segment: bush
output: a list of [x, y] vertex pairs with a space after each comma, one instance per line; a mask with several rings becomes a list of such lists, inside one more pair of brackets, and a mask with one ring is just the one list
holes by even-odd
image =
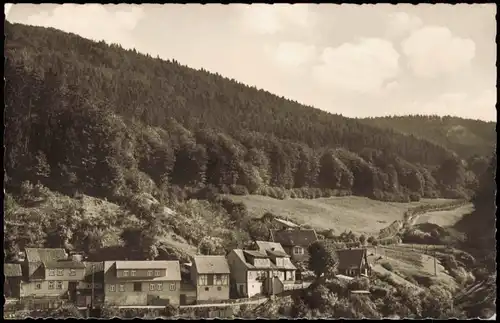
[[350, 291], [355, 290], [369, 290], [370, 283], [368, 278], [364, 277], [357, 277], [349, 282], [348, 286], [348, 290]]
[[416, 202], [420, 201], [421, 197], [420, 194], [413, 193], [412, 192], [409, 196], [410, 201], [412, 202]]
[[232, 185], [231, 184], [230, 189], [231, 194], [236, 195], [240, 195], [240, 196], [244, 195], [248, 195], [249, 193], [248, 189], [244, 186], [240, 185]]

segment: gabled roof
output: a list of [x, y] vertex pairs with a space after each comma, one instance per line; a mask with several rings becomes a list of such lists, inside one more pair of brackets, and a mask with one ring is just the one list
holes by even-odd
[[284, 246], [297, 246], [308, 247], [312, 243], [318, 240], [315, 230], [311, 229], [296, 229], [292, 230], [273, 230], [272, 235], [274, 242], [277, 242]]
[[[153, 270], [158, 269], [166, 269], [166, 276], [154, 277], [149, 278], [146, 280], [160, 280], [179, 281], [181, 280], [180, 265], [179, 261], [105, 261], [103, 265], [103, 271], [108, 272], [114, 269], [124, 270], [145, 269]], [[130, 277], [129, 281], [133, 281], [132, 277]], [[138, 277], [137, 280], [144, 280]]]
[[22, 275], [21, 265], [19, 264], [12, 264], [4, 263], [4, 276], [7, 277], [21, 277]]
[[60, 248], [25, 248], [26, 256], [27, 261], [31, 263], [38, 263], [36, 262], [45, 263], [52, 262], [67, 259], [67, 255], [64, 249]]
[[296, 268], [289, 259], [285, 259], [284, 263], [283, 261], [283, 266], [277, 266], [274, 262], [270, 261], [269, 265], [261, 266], [256, 266], [248, 262], [247, 256], [246, 258], [245, 256], [245, 252], [246, 254], [247, 250], [237, 249], [233, 249], [233, 251], [232, 251], [239, 259], [248, 269], [259, 269], [263, 270], [268, 269], [281, 269], [296, 270]]
[[104, 272], [104, 262], [83, 262], [83, 263], [85, 266], [85, 276], [89, 276], [93, 273], [95, 274]]
[[266, 250], [266, 253], [269, 255], [276, 257], [285, 257], [290, 258], [290, 257], [286, 252], [279, 250]]
[[196, 268], [196, 272], [200, 274], [229, 274], [230, 272], [229, 265], [225, 256], [209, 255], [202, 256], [193, 256], [193, 264]]
[[50, 269], [69, 268], [81, 269], [85, 268], [85, 266], [82, 262], [74, 261], [68, 260], [70, 261], [66, 261], [62, 260], [64, 261], [57, 261], [45, 262], [43, 263], [45, 267], [45, 268]]
[[42, 268], [42, 264], [47, 263], [55, 262], [67, 259], [67, 255], [64, 249], [60, 248], [25, 248], [26, 258], [28, 265], [28, 275], [32, 278], [42, 279], [44, 277], [44, 273]]
[[337, 250], [337, 253], [339, 261], [338, 269], [349, 269], [355, 267], [356, 269], [360, 267], [363, 259], [366, 255], [366, 249], [361, 249], [345, 249]]
[[265, 251], [269, 250], [280, 251], [285, 252], [285, 251], [280, 243], [276, 242], [264, 241], [256, 241], [255, 243], [260, 251]]
[[269, 257], [265, 252], [253, 250], [244, 250], [244, 253], [252, 257], [257, 258], [269, 258]]

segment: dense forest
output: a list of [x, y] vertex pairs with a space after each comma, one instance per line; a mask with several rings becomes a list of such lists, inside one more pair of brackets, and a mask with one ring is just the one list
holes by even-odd
[[489, 155], [496, 143], [495, 128], [495, 122], [487, 122], [479, 120], [464, 119], [459, 117], [447, 116], [444, 117], [421, 115], [407, 116], [379, 117], [362, 119], [361, 122], [382, 128], [387, 128], [428, 140], [434, 142], [454, 151], [463, 158], [469, 158], [475, 155]]
[[205, 71], [188, 68], [175, 61], [165, 61], [102, 42], [95, 42], [57, 30], [6, 23], [5, 63], [6, 93], [5, 131], [7, 188], [15, 191], [23, 181], [39, 182], [54, 190], [66, 193], [77, 192], [118, 200], [136, 192], [149, 191], [159, 199], [166, 190], [194, 191], [208, 187], [221, 192], [264, 194], [280, 197], [284, 189], [311, 188], [316, 190], [303, 195], [310, 197], [352, 194], [383, 200], [400, 201], [417, 200], [421, 197], [467, 197], [477, 184], [477, 179], [488, 165], [485, 156], [474, 156], [465, 162], [453, 151], [441, 145], [409, 135], [368, 125], [363, 122], [314, 109]]

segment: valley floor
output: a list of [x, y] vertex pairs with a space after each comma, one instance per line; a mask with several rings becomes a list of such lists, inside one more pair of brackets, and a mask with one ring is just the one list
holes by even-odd
[[250, 215], [254, 217], [260, 217], [268, 211], [279, 217], [288, 218], [296, 223], [309, 225], [316, 229], [332, 229], [336, 235], [346, 231], [351, 231], [362, 234], [375, 235], [381, 230], [397, 220], [403, 220], [403, 215], [408, 209], [422, 205], [448, 204], [451, 200], [445, 199], [423, 199], [418, 202], [406, 203], [386, 202], [378, 201], [363, 197], [352, 196], [311, 199], [292, 199], [280, 200], [258, 195], [237, 196], [231, 195], [231, 199], [237, 202], [243, 202], [247, 207]]

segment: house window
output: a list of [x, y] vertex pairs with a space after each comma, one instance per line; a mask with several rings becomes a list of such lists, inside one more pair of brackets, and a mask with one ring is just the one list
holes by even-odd
[[161, 275], [161, 271], [159, 270], [155, 270], [155, 274], [154, 272], [155, 276], [156, 277], [162, 276]]
[[171, 291], [175, 291], [176, 289], [176, 284], [174, 283], [170, 283], [169, 290]]
[[53, 281], [49, 281], [48, 288], [50, 289], [54, 289], [54, 282]]
[[56, 288], [57, 289], [62, 290], [63, 288], [63, 282], [61, 281], [57, 281]]
[[70, 269], [70, 276], [76, 276], [76, 270], [74, 269]]
[[111, 292], [115, 292], [115, 285], [113, 284], [111, 285], [109, 285], [109, 291]]
[[63, 276], [63, 269], [57, 269], [57, 276]]
[[304, 249], [302, 247], [298, 246], [295, 246], [293, 250], [294, 254], [299, 255], [305, 254], [304, 253]]
[[36, 291], [37, 290], [41, 289], [41, 283], [36, 283], [35, 286]]
[[154, 291], [155, 289], [155, 284], [154, 283], [150, 283], [149, 288], [150, 291]]
[[222, 285], [224, 286], [228, 285], [228, 275], [223, 275], [222, 278]]
[[207, 285], [207, 276], [205, 275], [200, 275], [198, 279], [198, 283], [200, 286], [204, 286]]
[[134, 277], [136, 276], [136, 270], [132, 270], [131, 272], [131, 276]]
[[222, 285], [222, 275], [218, 274], [216, 275], [215, 276], [215, 285], [218, 286]]
[[135, 284], [134, 282], [134, 292], [141, 292], [142, 290], [142, 284], [140, 282], [136, 282]]
[[153, 271], [152, 270], [148, 270], [147, 275], [148, 276], [153, 276]]
[[163, 289], [163, 284], [161, 283], [157, 283], [157, 286], [156, 287], [158, 291], [162, 291]]
[[124, 284], [120, 284], [119, 286], [119, 290], [120, 292], [124, 292], [125, 290], [125, 285]]
[[54, 269], [50, 269], [49, 272], [49, 276], [55, 276], [55, 270]]
[[130, 276], [129, 275], [129, 271], [128, 270], [124, 270], [123, 272], [123, 276], [126, 277]]

